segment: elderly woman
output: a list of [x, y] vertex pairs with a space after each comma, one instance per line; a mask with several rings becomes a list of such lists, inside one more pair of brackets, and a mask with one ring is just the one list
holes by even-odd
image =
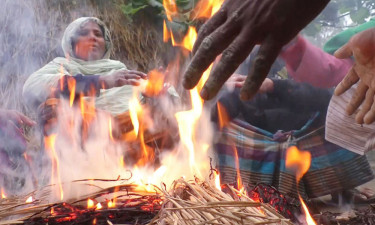
[[96, 97], [96, 107], [108, 111], [113, 115], [117, 115], [128, 110], [128, 104], [129, 100], [132, 95], [132, 85], [139, 85], [139, 79], [146, 79], [146, 74], [137, 71], [127, 70], [126, 66], [119, 61], [109, 59], [111, 51], [112, 44], [109, 30], [102, 21], [94, 17], [82, 17], [72, 22], [65, 30], [62, 40], [62, 48], [66, 57], [58, 57], [53, 60], [42, 68], [32, 74], [25, 83], [23, 89], [23, 95], [27, 104], [34, 108], [38, 106], [46, 100], [61, 83], [62, 95], [68, 91], [67, 81], [73, 78], [76, 82], [76, 93], [82, 93], [89, 96], [94, 90]]

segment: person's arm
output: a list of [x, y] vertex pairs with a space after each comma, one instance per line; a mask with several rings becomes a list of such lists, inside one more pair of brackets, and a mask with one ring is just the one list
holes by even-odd
[[352, 59], [339, 59], [327, 53], [310, 43], [301, 36], [297, 36], [291, 44], [281, 52], [280, 56], [285, 62], [288, 73], [295, 81], [308, 83], [316, 87], [327, 88], [334, 87], [342, 80], [353, 64]]

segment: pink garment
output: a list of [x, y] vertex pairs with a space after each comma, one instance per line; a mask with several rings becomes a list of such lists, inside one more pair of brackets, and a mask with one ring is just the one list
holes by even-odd
[[298, 36], [296, 42], [286, 49], [280, 54], [281, 58], [285, 61], [287, 70], [291, 77], [298, 82], [306, 82], [316, 87], [325, 88], [335, 87], [344, 77], [352, 66], [354, 62], [350, 59], [339, 59], [325, 52], [321, 49], [313, 45], [300, 36]]

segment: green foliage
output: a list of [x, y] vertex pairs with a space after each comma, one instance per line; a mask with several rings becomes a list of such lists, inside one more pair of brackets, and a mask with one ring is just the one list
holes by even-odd
[[[311, 23], [304, 29], [304, 34], [311, 36], [321, 35], [321, 32], [324, 32], [323, 29], [328, 27], [331, 28], [344, 29], [348, 27], [356, 26], [365, 22], [369, 19], [374, 15], [375, 7], [375, 0], [331, 0], [330, 2], [320, 15]], [[348, 25], [348, 21], [350, 22]]]

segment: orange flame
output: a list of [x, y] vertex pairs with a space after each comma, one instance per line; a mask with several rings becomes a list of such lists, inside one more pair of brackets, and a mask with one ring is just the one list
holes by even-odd
[[166, 14], [169, 21], [172, 21], [172, 17], [177, 13], [177, 6], [175, 0], [163, 0], [163, 4], [165, 11]]
[[195, 28], [193, 27], [189, 27], [187, 35], [184, 38], [182, 42], [181, 46], [190, 51], [192, 51], [194, 44], [197, 38], [197, 33]]
[[[291, 146], [293, 147], [288, 148], [286, 154], [286, 160], [285, 164], [287, 168], [290, 168], [295, 171], [296, 176], [296, 180], [297, 190], [298, 192], [298, 184], [300, 180], [310, 167], [311, 161], [311, 153], [307, 151], [299, 151], [297, 147], [295, 146]], [[304, 202], [299, 193], [298, 194], [299, 198], [303, 207], [306, 217], [306, 221], [308, 225], [316, 225], [315, 221], [314, 221], [309, 212], [307, 207]]]
[[108, 201], [107, 205], [108, 203], [108, 208], [114, 208], [115, 206], [114, 202], [112, 200]]
[[33, 200], [32, 196], [29, 196], [26, 201], [26, 203], [32, 203], [33, 201]]
[[216, 169], [213, 174], [214, 174], [214, 178], [215, 186], [217, 189], [221, 191], [222, 189], [221, 190], [220, 175], [219, 173]]
[[113, 131], [111, 130], [113, 130], [112, 125], [112, 120], [113, 119], [109, 118], [109, 136], [111, 141], [114, 141], [113, 135]]
[[87, 208], [93, 208], [94, 206], [94, 201], [90, 199], [88, 199], [87, 202]]
[[244, 187], [243, 185], [241, 176], [240, 171], [239, 160], [237, 148], [234, 145], [234, 153], [235, 159], [235, 163], [237, 174], [237, 187], [240, 192], [243, 192], [244, 191]]
[[70, 95], [69, 102], [70, 107], [72, 107], [75, 97], [76, 81], [76, 80], [72, 78], [73, 79], [67, 79], [68, 87], [69, 92], [70, 90]]
[[44, 143], [45, 143], [45, 147], [49, 152], [49, 154], [52, 160], [52, 167], [51, 180], [51, 184], [52, 184], [56, 183], [54, 182], [55, 172], [56, 172], [60, 191], [60, 199], [63, 200], [63, 190], [61, 181], [59, 167], [60, 169], [58, 157], [55, 148], [55, 144], [57, 135], [55, 134], [53, 134], [45, 138]]
[[139, 124], [138, 115], [141, 113], [142, 109], [140, 104], [136, 97], [134, 97], [130, 100], [129, 105], [129, 109], [131, 121], [133, 125], [135, 134], [138, 135], [139, 133]]
[[297, 147], [293, 146], [287, 149], [286, 157], [286, 161], [285, 163], [287, 168], [290, 168], [295, 171], [296, 174], [296, 178], [297, 184], [303, 176], [308, 170], [310, 168], [311, 158], [311, 153], [307, 151], [299, 151]]
[[209, 18], [213, 16], [220, 8], [224, 1], [225, 0], [200, 0], [197, 5], [194, 9], [192, 14], [191, 15], [191, 19]]
[[220, 130], [224, 128], [226, 126], [227, 126], [230, 120], [227, 112], [224, 106], [219, 102], [217, 102], [218, 118], [219, 126]]
[[6, 198], [5, 192], [4, 192], [3, 188], [0, 189], [1, 191], [1, 198], [4, 199]]
[[153, 70], [148, 73], [148, 78], [144, 92], [145, 95], [149, 97], [156, 96], [160, 94], [164, 87], [164, 81], [165, 75], [157, 70]]

